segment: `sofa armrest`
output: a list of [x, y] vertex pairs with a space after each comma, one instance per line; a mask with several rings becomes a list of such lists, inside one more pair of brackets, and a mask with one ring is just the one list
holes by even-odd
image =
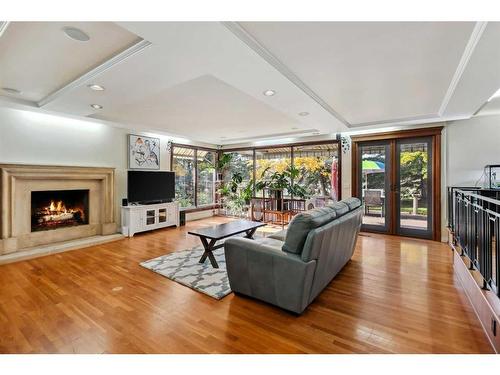
[[226, 264], [230, 285], [232, 290], [276, 305], [299, 314], [307, 307], [316, 264], [315, 260], [304, 262], [298, 255], [285, 252], [278, 248], [260, 243], [253, 240], [241, 238], [231, 238], [225, 241], [225, 252]]

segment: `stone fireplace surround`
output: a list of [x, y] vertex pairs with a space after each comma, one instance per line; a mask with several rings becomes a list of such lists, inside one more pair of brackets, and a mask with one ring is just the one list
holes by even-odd
[[[29, 165], [0, 164], [0, 206], [1, 210], [0, 225], [0, 264], [3, 257], [29, 251], [36, 256], [38, 246], [41, 252], [47, 252], [46, 245], [64, 243], [68, 241], [109, 235], [117, 233], [117, 225], [115, 219], [115, 193], [114, 168], [58, 166]], [[89, 189], [89, 224], [36, 232], [31, 232], [31, 192], [46, 190], [71, 190]]]

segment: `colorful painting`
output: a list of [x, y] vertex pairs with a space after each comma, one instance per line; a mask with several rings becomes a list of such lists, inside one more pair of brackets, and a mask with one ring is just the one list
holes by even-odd
[[160, 139], [129, 134], [129, 169], [151, 169], [155, 170], [160, 169]]

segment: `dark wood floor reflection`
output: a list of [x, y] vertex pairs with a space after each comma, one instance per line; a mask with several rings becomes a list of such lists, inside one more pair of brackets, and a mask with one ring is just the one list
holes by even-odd
[[492, 350], [462, 290], [453, 275], [452, 254], [446, 245], [434, 242], [379, 235], [365, 234], [359, 237], [354, 258], [307, 310], [302, 316], [298, 317], [274, 307], [248, 298], [232, 295], [218, 301], [171, 281], [140, 266], [139, 262], [174, 251], [198, 245], [198, 239], [186, 234], [189, 229], [222, 222], [228, 219], [216, 217], [188, 223], [187, 227], [162, 230], [94, 247], [8, 265], [0, 266], [0, 353], [304, 353], [488, 353]]

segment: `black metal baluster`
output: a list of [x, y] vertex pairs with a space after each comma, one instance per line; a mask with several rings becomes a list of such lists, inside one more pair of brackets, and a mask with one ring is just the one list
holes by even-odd
[[500, 252], [500, 244], [499, 240], [500, 232], [500, 220], [497, 216], [495, 223], [494, 229], [495, 245], [495, 251], [494, 253], [495, 257], [495, 261], [494, 265], [495, 269], [495, 277], [492, 284], [495, 287], [496, 293], [499, 297], [500, 295], [500, 279], [499, 275], [500, 271], [500, 258], [499, 260]]
[[483, 288], [487, 288], [491, 279], [491, 262], [492, 258], [493, 228], [492, 224], [495, 224], [491, 219], [490, 214], [486, 211], [484, 211], [485, 219], [484, 218], [485, 241], [485, 245], [482, 250], [481, 254], [483, 259], [482, 264], [482, 268], [480, 272], [484, 280]]

